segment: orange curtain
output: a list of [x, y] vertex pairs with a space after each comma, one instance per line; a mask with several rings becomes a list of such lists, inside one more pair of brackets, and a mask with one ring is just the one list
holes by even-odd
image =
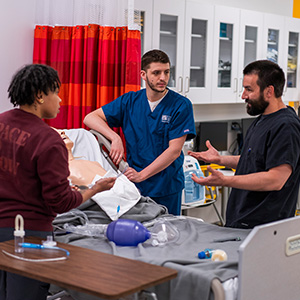
[[62, 100], [60, 112], [56, 118], [51, 120], [47, 120], [48, 125], [58, 128], [85, 128], [83, 121], [86, 114], [110, 102], [119, 96], [129, 91], [136, 91], [140, 89], [140, 71], [141, 49], [140, 32], [136, 30], [130, 30], [126, 27], [104, 27], [93, 24], [85, 26], [76, 26], [72, 27], [64, 26], [56, 26], [54, 27], [37, 25], [35, 29], [33, 62], [50, 65], [58, 71], [62, 83], [60, 91], [60, 96]]

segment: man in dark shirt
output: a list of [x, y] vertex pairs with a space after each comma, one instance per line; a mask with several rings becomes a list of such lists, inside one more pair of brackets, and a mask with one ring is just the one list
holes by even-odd
[[240, 156], [221, 156], [215, 148], [207, 141], [208, 150], [200, 153], [192, 152], [188, 153], [198, 159], [236, 169], [235, 176], [225, 176], [220, 172], [209, 167], [208, 169], [211, 175], [205, 178], [198, 178], [193, 175], [193, 180], [202, 185], [231, 187], [232, 189], [228, 202], [226, 216], [226, 227], [253, 228], [254, 226], [294, 216], [298, 197], [300, 166], [300, 120], [293, 109], [286, 106], [282, 100], [282, 95], [285, 82], [284, 73], [278, 65], [267, 60], [252, 62], [245, 67], [243, 84], [244, 90], [242, 97], [247, 104], [247, 114], [252, 115], [259, 115], [248, 130], [242, 152]]

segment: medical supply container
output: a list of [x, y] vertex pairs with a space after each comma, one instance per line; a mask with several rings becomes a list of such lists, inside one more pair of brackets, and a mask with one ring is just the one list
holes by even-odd
[[185, 186], [182, 199], [182, 204], [186, 205], [190, 205], [199, 203], [204, 202], [205, 198], [205, 187], [200, 185], [196, 183], [192, 180], [192, 176], [193, 172], [197, 177], [204, 177], [204, 175], [200, 167], [198, 160], [191, 156], [187, 155], [184, 158], [184, 162], [183, 167], [185, 182]]

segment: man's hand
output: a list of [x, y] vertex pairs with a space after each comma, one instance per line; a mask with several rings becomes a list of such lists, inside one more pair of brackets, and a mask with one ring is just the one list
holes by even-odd
[[208, 163], [216, 163], [218, 164], [220, 160], [220, 155], [218, 151], [212, 146], [209, 140], [207, 140], [206, 143], [206, 145], [208, 149], [207, 151], [197, 152], [188, 151], [188, 155], [190, 155], [196, 159], [204, 161]]
[[135, 182], [137, 183], [142, 181], [144, 180], [141, 175], [141, 172], [138, 172], [134, 169], [130, 167], [128, 167], [128, 168], [124, 174], [130, 181]]
[[202, 178], [197, 177], [193, 172], [192, 176], [192, 180], [197, 183], [201, 185], [212, 186], [223, 186], [224, 184], [225, 176], [220, 172], [208, 166], [207, 169], [207, 170], [212, 174], [206, 177], [200, 177]]
[[116, 135], [114, 139], [112, 141], [111, 145], [110, 156], [114, 163], [117, 165], [119, 164], [124, 156], [124, 149], [122, 140], [120, 136]]

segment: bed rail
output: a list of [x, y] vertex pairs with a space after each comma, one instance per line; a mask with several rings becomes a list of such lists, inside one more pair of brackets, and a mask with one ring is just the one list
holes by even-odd
[[122, 172], [127, 166], [128, 168], [128, 163], [122, 159], [120, 163], [119, 164], [118, 168], [117, 167], [113, 162], [109, 156], [108, 152], [110, 151], [111, 147], [111, 142], [104, 136], [100, 133], [94, 130], [90, 130], [91, 133], [96, 137], [99, 144], [100, 150], [101, 152], [111, 165], [116, 172], [119, 169]]

